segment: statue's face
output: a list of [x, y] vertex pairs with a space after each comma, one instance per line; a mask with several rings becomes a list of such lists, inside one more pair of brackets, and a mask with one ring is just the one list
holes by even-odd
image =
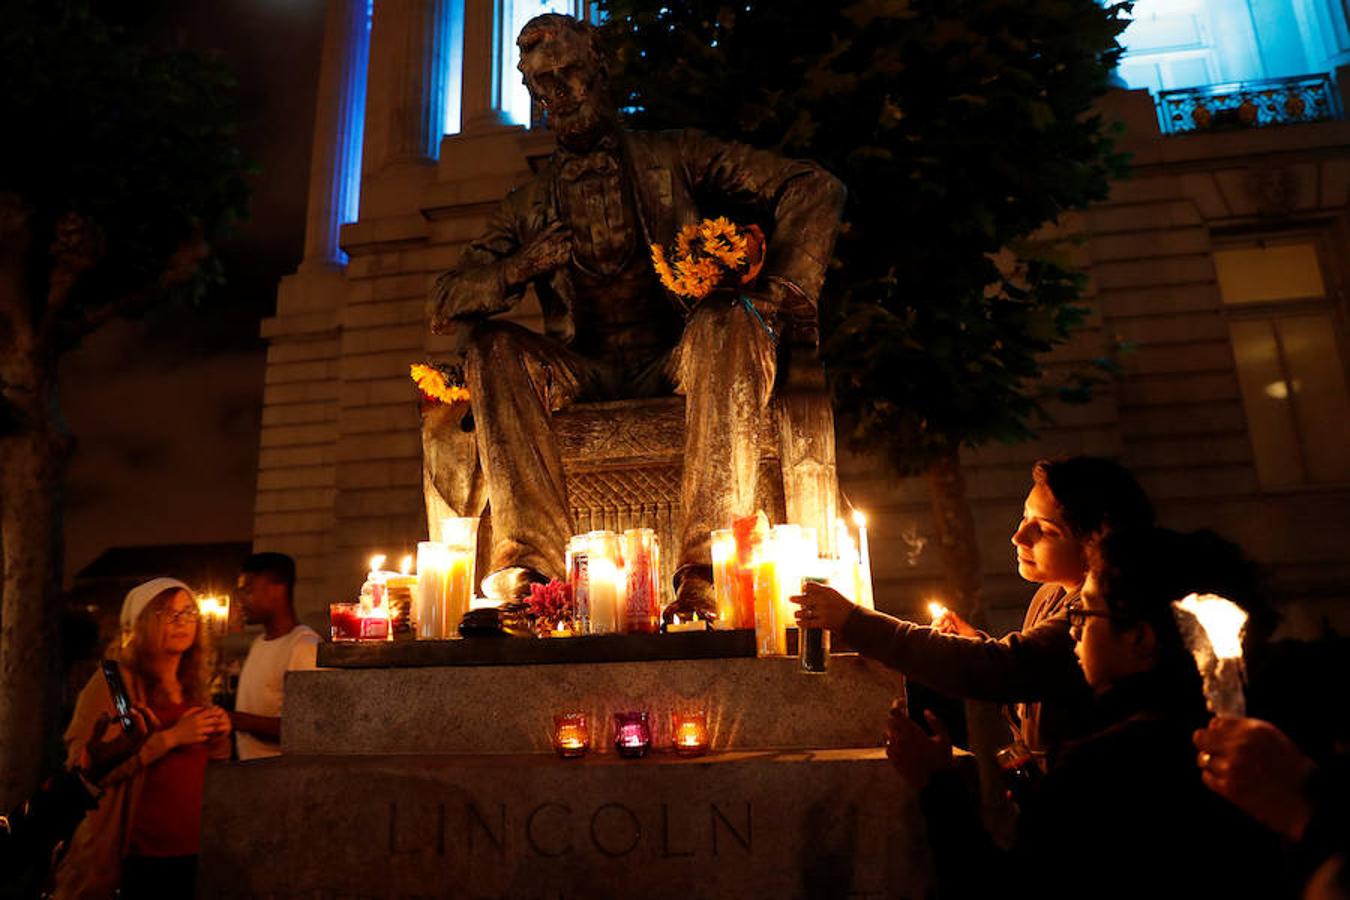
[[523, 50], [519, 67], [531, 95], [548, 113], [550, 127], [563, 145], [576, 150], [585, 150], [616, 122], [615, 111], [608, 95], [608, 86], [602, 69], [594, 60], [584, 37], [568, 29], [552, 29], [546, 38]]

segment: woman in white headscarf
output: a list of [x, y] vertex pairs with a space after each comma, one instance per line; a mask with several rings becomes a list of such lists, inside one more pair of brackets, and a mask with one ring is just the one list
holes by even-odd
[[[125, 599], [121, 615], [122, 635], [120, 651], [109, 655], [117, 659], [132, 703], [150, 708], [161, 725], [137, 754], [103, 780], [104, 792], [98, 807], [81, 824], [55, 874], [55, 898], [111, 898], [120, 886], [124, 900], [145, 896], [190, 898], [194, 894], [203, 783], [208, 758], [229, 758], [228, 713], [209, 703], [204, 663], [206, 654], [196, 601], [189, 586], [170, 578], [157, 578], [133, 588]], [[114, 711], [113, 701], [101, 671], [82, 690], [65, 739], [70, 765], [80, 764], [99, 716]]]

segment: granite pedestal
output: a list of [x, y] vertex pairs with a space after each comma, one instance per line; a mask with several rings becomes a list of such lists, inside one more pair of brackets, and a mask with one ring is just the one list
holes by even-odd
[[[292, 674], [287, 680], [283, 758], [216, 766], [208, 773], [199, 884], [203, 898], [597, 898], [922, 897], [932, 885], [921, 815], [878, 744], [889, 702], [903, 687], [901, 678], [855, 656], [840, 656], [823, 677], [801, 674], [794, 659], [735, 659], [554, 665], [336, 669]], [[684, 759], [670, 752], [665, 720], [672, 705], [702, 702], [710, 712], [713, 752]], [[612, 750], [608, 722], [613, 710], [648, 708], [657, 724], [653, 753], [641, 760], [620, 759]], [[548, 749], [550, 716], [563, 709], [583, 709], [598, 717], [590, 757], [562, 761]]]

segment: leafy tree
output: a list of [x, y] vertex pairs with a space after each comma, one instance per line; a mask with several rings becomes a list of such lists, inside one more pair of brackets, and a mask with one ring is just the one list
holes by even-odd
[[0, 33], [0, 80], [5, 86], [0, 114], [7, 136], [0, 144], [0, 550], [4, 566], [0, 615], [0, 807], [7, 808], [32, 789], [54, 721], [59, 666], [55, 636], [62, 566], [62, 496], [72, 442], [63, 424], [57, 391], [59, 357], [108, 320], [137, 313], [168, 299], [194, 299], [218, 273], [209, 248], [246, 212], [245, 166], [236, 145], [233, 81], [221, 65], [190, 53], [155, 50], [102, 19], [85, 0], [5, 0], [5, 28]]
[[[1103, 6], [1095, 0], [855, 0], [838, 4], [807, 0], [606, 0], [616, 91], [634, 128], [692, 127], [820, 161], [850, 188], [845, 220], [822, 305], [823, 351], [840, 422], [852, 448], [881, 454], [899, 475], [927, 473], [944, 563], [959, 611], [979, 616], [979, 561], [958, 460], [959, 448], [1028, 439], [1047, 390], [1039, 357], [1065, 340], [1086, 315], [1079, 302], [1085, 280], [1045, 231], [1065, 212], [1106, 197], [1109, 179], [1124, 169], [1094, 105], [1115, 65], [1126, 2]], [[1079, 372], [1056, 391], [1062, 399], [1085, 399], [1095, 377]]]

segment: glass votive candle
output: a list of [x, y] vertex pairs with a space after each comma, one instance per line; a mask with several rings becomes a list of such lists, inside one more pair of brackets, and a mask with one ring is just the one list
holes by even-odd
[[330, 630], [331, 640], [335, 642], [344, 641], [354, 641], [359, 639], [361, 635], [360, 604], [355, 602], [341, 602], [330, 604]]
[[702, 711], [685, 711], [672, 714], [671, 727], [676, 755], [684, 756], [695, 756], [705, 754], [709, 748], [709, 739], [706, 713]]
[[618, 754], [625, 758], [640, 758], [646, 755], [651, 746], [651, 737], [647, 714], [644, 710], [614, 713], [615, 725], [614, 744]]
[[561, 758], [578, 758], [586, 755], [590, 747], [590, 736], [586, 713], [565, 713], [553, 716], [554, 729], [553, 734], [553, 742], [556, 751]]

